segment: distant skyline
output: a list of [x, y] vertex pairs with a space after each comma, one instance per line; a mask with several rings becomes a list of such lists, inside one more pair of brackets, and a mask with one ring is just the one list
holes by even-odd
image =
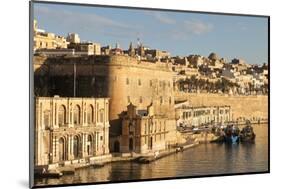
[[268, 63], [268, 25], [266, 17], [259, 17], [224, 15], [184, 12], [159, 11], [132, 9], [84, 6], [55, 4], [34, 3], [34, 18], [38, 21], [38, 25], [40, 29], [60, 35], [65, 36], [69, 33], [78, 33], [82, 41], [89, 41], [101, 43], [102, 46], [109, 45], [113, 47], [118, 43], [122, 49], [128, 49], [130, 41], [136, 46], [138, 37], [143, 45], [153, 48], [169, 51], [172, 56], [186, 56], [192, 54], [198, 54], [206, 57], [212, 52], [218, 53], [219, 57], [226, 58], [229, 62], [234, 58], [240, 58], [251, 64], [261, 64], [264, 62]]

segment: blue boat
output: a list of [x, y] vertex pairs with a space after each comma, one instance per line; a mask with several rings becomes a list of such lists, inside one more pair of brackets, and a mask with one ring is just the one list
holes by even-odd
[[230, 143], [234, 144], [239, 142], [239, 140], [240, 136], [239, 138], [240, 131], [238, 127], [232, 124], [230, 125], [229, 125], [225, 128], [224, 133], [225, 133], [224, 136], [224, 140], [226, 143]]

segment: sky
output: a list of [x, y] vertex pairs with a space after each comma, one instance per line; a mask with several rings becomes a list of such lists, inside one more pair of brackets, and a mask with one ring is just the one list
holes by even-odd
[[251, 64], [261, 64], [268, 61], [268, 23], [266, 17], [258, 17], [225, 15], [183, 12], [163, 11], [115, 8], [72, 5], [34, 3], [34, 17], [38, 22], [38, 27], [46, 31], [65, 36], [69, 33], [78, 33], [82, 41], [90, 41], [99, 43], [103, 46], [110, 45], [114, 48], [117, 42], [122, 49], [128, 49], [130, 41], [137, 47], [138, 38], [143, 45], [155, 49], [168, 50], [172, 56], [186, 56], [192, 54], [197, 54], [207, 57], [212, 51], [231, 62], [232, 58], [240, 58]]

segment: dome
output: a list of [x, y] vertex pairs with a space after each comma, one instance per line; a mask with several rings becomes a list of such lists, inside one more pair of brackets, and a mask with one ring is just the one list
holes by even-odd
[[209, 56], [208, 58], [212, 60], [218, 60], [219, 58], [219, 56], [215, 53], [212, 52]]

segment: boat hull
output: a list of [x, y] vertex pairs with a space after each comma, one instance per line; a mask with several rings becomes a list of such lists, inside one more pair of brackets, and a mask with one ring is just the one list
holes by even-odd
[[240, 136], [241, 143], [242, 142], [254, 142], [255, 140], [256, 135], [254, 134], [252, 135], [242, 136], [244, 135]]
[[239, 141], [239, 136], [236, 136], [232, 135], [230, 136], [226, 136], [224, 137], [224, 141], [227, 143], [233, 143], [231, 144], [235, 143], [238, 143]]

